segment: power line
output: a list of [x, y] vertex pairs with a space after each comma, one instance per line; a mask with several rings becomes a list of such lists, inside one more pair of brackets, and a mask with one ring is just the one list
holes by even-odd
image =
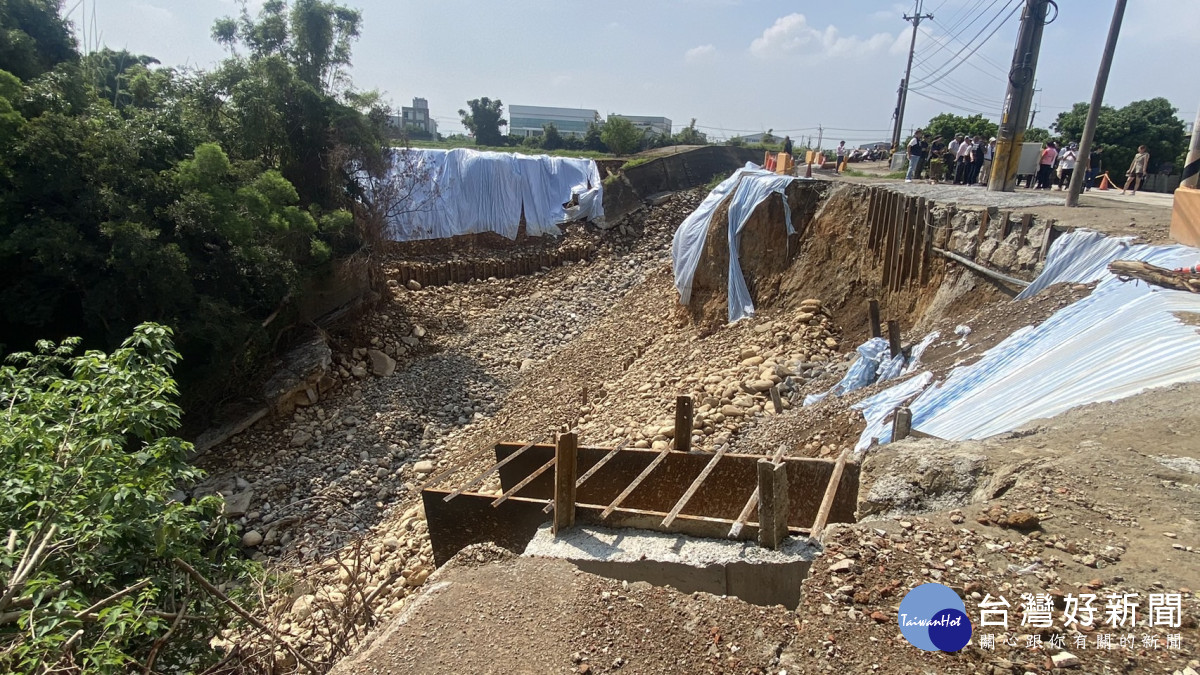
[[[1002, 20], [990, 34], [972, 48], [972, 44], [1001, 16], [1010, 4], [1015, 4], [1019, 10], [1021, 0], [1008, 0], [1003, 7], [990, 19], [981, 28], [969, 41], [963, 43], [962, 47], [939, 67], [933, 69], [935, 74], [953, 64], [950, 70], [946, 74], [956, 69], [965, 62], [969, 62], [970, 58], [1010, 19], [1015, 10]], [[968, 50], [972, 50], [963, 58], [963, 52]]]
[[[1006, 75], [1007, 71], [1002, 65], [995, 62], [985, 55], [980, 54], [980, 59], [1000, 73]], [[962, 44], [958, 37], [950, 35], [950, 38], [960, 42]], [[940, 26], [941, 24], [935, 21], [933, 22], [936, 23]]]
[[[991, 4], [978, 14], [968, 23], [956, 32], [952, 32], [948, 31], [950, 38], [959, 42], [964, 45], [955, 56], [957, 56], [970, 45], [961, 42], [959, 36], [973, 25], [996, 5], [996, 4], [1002, 0], [992, 0]], [[949, 48], [943, 44], [940, 48], [934, 50], [918, 62], [919, 66], [929, 61], [930, 59], [944, 48]], [[1003, 6], [1000, 11], [1000, 13], [1004, 11]], [[1012, 0], [1006, 0], [1006, 3]], [[988, 22], [990, 25], [991, 21]]]
[[972, 108], [959, 104], [933, 97], [920, 91], [914, 90], [912, 93], [927, 99], [958, 110], [974, 114], [980, 114], [990, 119], [1000, 116], [996, 113], [982, 110], [976, 108]]
[[[997, 33], [1001, 27], [1002, 27], [1011, 19], [1022, 6], [1019, 0], [1012, 4], [1014, 4], [1013, 8], [1006, 17], [1003, 18], [987, 36], [968, 53], [964, 59], [958, 61], [952, 66], [938, 77], [937, 79], [933, 80], [935, 82], [947, 76], [956, 70], [968, 59], [973, 55]], [[981, 31], [987, 28], [987, 24]], [[920, 83], [926, 83], [924, 79]], [[975, 38], [971, 38], [973, 43]], [[949, 61], [944, 65], [949, 65]], [[962, 50], [961, 49], [959, 53], [960, 55]], [[957, 53], [954, 58], [957, 58]], [[990, 25], [990, 21], [988, 25]]]

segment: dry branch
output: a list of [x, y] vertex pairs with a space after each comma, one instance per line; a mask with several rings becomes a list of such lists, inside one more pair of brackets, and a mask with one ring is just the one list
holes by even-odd
[[1159, 267], [1140, 261], [1117, 260], [1109, 264], [1108, 269], [1122, 281], [1127, 281], [1134, 279], [1169, 289], [1200, 293], [1200, 274], [1177, 271]]

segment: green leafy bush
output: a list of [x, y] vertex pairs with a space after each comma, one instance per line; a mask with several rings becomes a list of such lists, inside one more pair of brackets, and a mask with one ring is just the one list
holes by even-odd
[[39, 343], [36, 353], [14, 353], [0, 371], [0, 528], [8, 537], [0, 552], [0, 668], [7, 672], [33, 672], [43, 666], [97, 672], [126, 672], [149, 662], [155, 669], [192, 669], [211, 655], [206, 642], [228, 620], [222, 608], [173, 564], [177, 557], [217, 584], [247, 576], [252, 565], [236, 556], [236, 534], [220, 513], [223, 501], [214, 495], [189, 504], [174, 500], [171, 493], [200, 479], [201, 473], [184, 461], [191, 445], [169, 435], [181, 422], [172, 370], [178, 359], [168, 327], [144, 323], [111, 354], [91, 350], [76, 355], [79, 339]]

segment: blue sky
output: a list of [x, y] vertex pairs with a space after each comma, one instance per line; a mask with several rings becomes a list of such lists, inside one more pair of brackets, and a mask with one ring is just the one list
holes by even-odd
[[[468, 99], [486, 96], [511, 104], [594, 108], [604, 114], [664, 115], [680, 127], [692, 119], [713, 138], [771, 129], [804, 138], [819, 125], [829, 128], [825, 140], [857, 142], [888, 138], [896, 90], [903, 73], [912, 26], [901, 18], [914, 4], [877, 0], [806, 1], [758, 0], [423, 0], [342, 0], [363, 12], [363, 33], [355, 46], [352, 76], [357, 88], [382, 90], [394, 105], [408, 105], [412, 96], [426, 97], [444, 134], [462, 130], [456, 113]], [[905, 127], [917, 126], [940, 112], [983, 112], [994, 118], [1006, 91], [1004, 82], [1016, 37], [1021, 0], [924, 0], [923, 11], [935, 17], [921, 25]], [[1200, 102], [1200, 80], [1180, 74], [1194, 71], [1200, 40], [1200, 0], [1130, 0], [1105, 100], [1116, 107], [1135, 100], [1164, 95], [1190, 123]], [[167, 65], [211, 66], [225, 55], [209, 36], [213, 19], [239, 11], [233, 0], [84, 0], [70, 18], [105, 45], [155, 56]], [[1090, 97], [1113, 6], [1113, 0], [1058, 0], [1060, 15], [1046, 28], [1039, 64], [1037, 126], [1048, 126], [1058, 112]]]

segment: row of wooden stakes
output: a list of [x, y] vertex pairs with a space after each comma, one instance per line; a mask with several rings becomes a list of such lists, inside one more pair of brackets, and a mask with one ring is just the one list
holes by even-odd
[[868, 245], [875, 253], [882, 256], [883, 267], [881, 285], [884, 290], [897, 291], [910, 282], [917, 281], [923, 285], [928, 282], [931, 262], [933, 257], [934, 229], [931, 216], [933, 202], [925, 198], [905, 195], [890, 190], [874, 188], [870, 191], [868, 209], [869, 236]]
[[533, 274], [542, 269], [559, 266], [567, 262], [576, 262], [588, 259], [594, 254], [594, 247], [590, 244], [567, 246], [556, 250], [522, 254], [511, 258], [503, 259], [456, 260], [431, 263], [421, 262], [401, 262], [388, 275], [402, 283], [414, 280], [422, 286], [435, 286], [494, 278], [508, 278]]

